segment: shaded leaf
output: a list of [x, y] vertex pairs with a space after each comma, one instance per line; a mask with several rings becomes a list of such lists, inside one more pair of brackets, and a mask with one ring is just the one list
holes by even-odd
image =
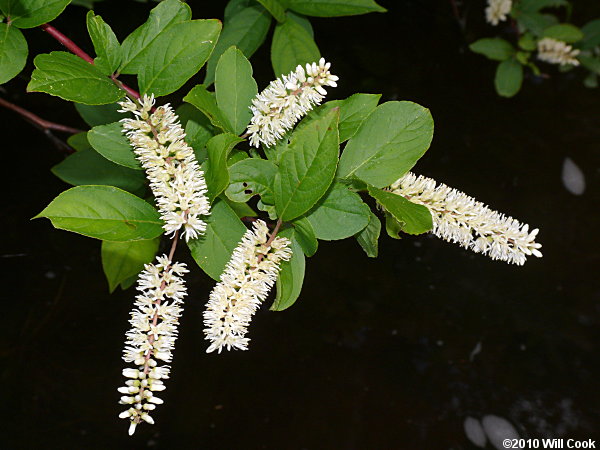
[[294, 11], [310, 16], [327, 17], [358, 15], [373, 12], [386, 12], [386, 9], [380, 6], [374, 0], [287, 0], [287, 6]]
[[64, 9], [70, 2], [70, 0], [0, 0], [0, 9], [5, 16], [10, 18], [11, 24], [18, 28], [33, 28], [51, 21], [61, 14]]
[[517, 94], [521, 88], [523, 77], [523, 67], [519, 62], [513, 59], [509, 59], [500, 63], [497, 68], [495, 79], [495, 87], [498, 94], [504, 97], [511, 97]]
[[403, 232], [410, 234], [421, 234], [431, 230], [433, 226], [432, 216], [427, 207], [413, 203], [403, 197], [403, 196], [369, 186], [368, 191], [370, 195], [378, 201], [399, 223]]
[[86, 17], [87, 29], [94, 46], [95, 51], [97, 56], [94, 60], [94, 65], [106, 75], [110, 75], [116, 71], [120, 64], [122, 55], [120, 45], [114, 33], [109, 25], [105, 23], [101, 16], [95, 15], [93, 11], [89, 11]]
[[305, 255], [309, 257], [314, 255], [318, 248], [318, 242], [316, 237], [315, 232], [311, 224], [307, 219], [305, 217], [294, 220], [292, 224], [296, 230], [295, 237], [302, 248]]
[[473, 52], [481, 54], [492, 60], [503, 61], [511, 57], [515, 52], [514, 47], [506, 40], [498, 38], [483, 38], [472, 43], [469, 47]]
[[101, 251], [102, 265], [109, 286], [109, 291], [112, 293], [118, 285], [127, 281], [133, 277], [135, 282], [136, 275], [143, 269], [145, 264], [151, 263], [155, 256], [159, 246], [160, 238], [155, 239], [124, 242], [102, 241]]
[[124, 135], [121, 123], [117, 122], [106, 125], [101, 125], [93, 127], [87, 134], [88, 140], [91, 145], [96, 151], [107, 159], [117, 164], [136, 170], [143, 170], [126, 136]]
[[266, 160], [254, 158], [248, 158], [234, 164], [229, 167], [229, 175], [230, 183], [225, 192], [226, 196], [233, 201], [240, 202], [246, 202], [255, 195], [259, 195], [263, 201], [268, 204], [274, 204], [273, 182], [277, 171], [277, 166], [271, 162]]
[[184, 101], [193, 105], [208, 117], [211, 123], [215, 126], [225, 131], [233, 132], [233, 129], [218, 107], [214, 96], [208, 91], [204, 85], [196, 85], [183, 99]]
[[305, 258], [302, 248], [297, 239], [295, 230], [291, 228], [283, 230], [278, 235], [285, 237], [291, 240], [292, 258], [288, 261], [281, 262], [281, 269], [276, 282], [276, 297], [270, 309], [274, 311], [281, 311], [287, 309], [295, 303], [301, 292], [305, 271]]
[[229, 178], [227, 162], [227, 158], [232, 148], [238, 143], [243, 140], [237, 136], [226, 132], [213, 137], [207, 143], [207, 148], [208, 158], [206, 162], [205, 172], [205, 176], [208, 190], [207, 195], [211, 202], [229, 185]]
[[276, 77], [289, 73], [294, 70], [297, 66], [318, 61], [320, 58], [320, 52], [312, 36], [308, 33], [304, 27], [294, 20], [288, 20], [277, 25], [274, 32], [271, 49], [271, 61]]
[[362, 230], [356, 234], [357, 241], [369, 258], [376, 258], [378, 255], [378, 242], [381, 230], [381, 223], [378, 217], [371, 211], [369, 224]]
[[27, 43], [21, 31], [13, 26], [4, 23], [0, 23], [0, 84], [5, 83], [15, 77], [24, 68], [28, 54], [28, 48]]

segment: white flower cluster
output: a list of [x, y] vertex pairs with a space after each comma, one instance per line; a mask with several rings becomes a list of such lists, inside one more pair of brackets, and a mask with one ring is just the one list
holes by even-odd
[[463, 247], [489, 256], [495, 260], [501, 260], [519, 265], [523, 265], [530, 254], [541, 258], [541, 244], [534, 242], [539, 229], [529, 232], [529, 226], [490, 209], [482, 203], [467, 195], [440, 183], [436, 185], [436, 180], [413, 174], [409, 172], [390, 186], [391, 192], [402, 196], [414, 203], [426, 206], [430, 210], [433, 220], [433, 234], [449, 242], [457, 243]]
[[269, 147], [273, 145], [308, 112], [321, 103], [327, 93], [323, 86], [337, 87], [338, 77], [329, 72], [330, 64], [322, 57], [318, 63], [306, 64], [306, 68], [298, 65], [296, 70], [271, 82], [267, 88], [257, 95], [250, 106], [253, 116], [247, 130], [250, 135], [250, 144], [257, 148], [261, 142]]
[[203, 173], [200, 169], [192, 148], [184, 141], [185, 133], [180, 124], [177, 116], [169, 105], [158, 106], [153, 113], [154, 97], [143, 96], [139, 104], [128, 99], [120, 103], [122, 112], [132, 112], [136, 118], [121, 119], [123, 126], [137, 156], [146, 172], [162, 218], [165, 223], [163, 227], [167, 234], [174, 233], [183, 227], [186, 240], [193, 239], [205, 232], [206, 224], [200, 217], [210, 214], [210, 207], [208, 199], [205, 194], [207, 190]]
[[131, 405], [128, 409], [118, 416], [130, 420], [129, 435], [133, 434], [138, 424], [142, 421], [153, 424], [153, 420], [149, 413], [164, 401], [155, 396], [155, 392], [165, 390], [163, 379], [169, 378], [170, 367], [168, 365], [158, 366], [157, 359], [166, 363], [172, 361], [172, 352], [177, 335], [178, 319], [182, 312], [183, 298], [187, 295], [182, 275], [188, 272], [184, 264], [173, 263], [165, 256], [157, 258], [157, 264], [147, 264], [139, 276], [137, 289], [142, 292], [136, 297], [135, 307], [129, 321], [132, 327], [126, 334], [127, 338], [123, 358], [126, 362], [135, 364], [136, 368], [125, 368], [122, 373], [128, 379], [125, 386], [117, 390], [123, 394], [120, 404]]
[[580, 54], [580, 50], [576, 49], [564, 42], [551, 38], [542, 38], [538, 43], [538, 59], [552, 64], [569, 65], [577, 66], [581, 63], [575, 57]]
[[485, 10], [487, 22], [495, 26], [498, 25], [499, 22], [507, 20], [507, 16], [510, 12], [512, 8], [512, 0], [488, 0], [488, 5]]
[[212, 342], [206, 352], [218, 350], [219, 354], [223, 348], [246, 350], [249, 340], [246, 335], [252, 316], [267, 296], [278, 275], [281, 262], [291, 258], [290, 242], [287, 238], [277, 237], [269, 244], [267, 225], [261, 219], [254, 222], [253, 230], [248, 230], [234, 251], [218, 283], [211, 292], [204, 314], [205, 338]]

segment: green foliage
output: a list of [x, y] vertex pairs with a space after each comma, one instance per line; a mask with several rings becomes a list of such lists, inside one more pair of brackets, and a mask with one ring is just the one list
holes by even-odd
[[347, 144], [339, 163], [338, 178], [345, 178], [355, 177], [377, 187], [384, 187], [389, 185], [413, 167], [416, 162], [428, 149], [433, 137], [433, 121], [429, 110], [417, 104], [405, 101], [401, 102], [394, 101], [385, 103], [379, 106], [370, 114]]
[[402, 231], [409, 234], [421, 234], [431, 230], [433, 226], [431, 212], [424, 206], [413, 203], [401, 196], [396, 194], [369, 186], [368, 191], [370, 195], [378, 201], [393, 217], [400, 225]]
[[213, 125], [224, 131], [233, 131], [232, 127], [220, 109], [218, 108], [216, 100], [213, 94], [208, 91], [204, 85], [196, 85], [183, 99], [184, 101], [189, 103], [194, 106], [200, 111], [205, 114]]
[[123, 97], [124, 93], [101, 71], [93, 65], [89, 64], [71, 53], [56, 51], [49, 54], [38, 55], [34, 60], [36, 68], [33, 72], [27, 88], [28, 92], [41, 92], [60, 97], [66, 100], [92, 105], [113, 103]]
[[208, 157], [205, 169], [205, 176], [208, 190], [207, 195], [211, 202], [226, 189], [229, 183], [229, 176], [227, 162], [227, 158], [230, 152], [235, 145], [243, 140], [237, 136], [229, 133], [224, 133], [213, 137], [207, 143], [207, 149]]
[[561, 41], [569, 43], [573, 43], [583, 39], [584, 35], [580, 29], [570, 24], [558, 24], [546, 28], [543, 32], [542, 37], [547, 37], [555, 39]]
[[381, 223], [378, 217], [370, 210], [370, 219], [368, 225], [356, 235], [357, 241], [369, 258], [376, 258], [378, 255], [378, 242], [381, 230]]
[[242, 8], [232, 9], [231, 16], [228, 17], [226, 12], [224, 27], [216, 46], [207, 64], [207, 72], [204, 84], [208, 86], [214, 82], [214, 77], [217, 61], [224, 51], [231, 46], [236, 46], [249, 59], [264, 41], [267, 35], [271, 21], [271, 15], [265, 9], [260, 6], [243, 7], [243, 4], [248, 2], [237, 2]]
[[162, 234], [162, 222], [157, 211], [153, 207], [143, 200], [118, 188], [109, 186], [77, 186], [62, 193], [51, 202], [43, 211], [34, 218], [45, 217], [50, 219], [55, 228], [70, 231], [94, 238], [113, 241], [127, 241], [152, 239]]
[[121, 242], [103, 241], [101, 248], [102, 265], [109, 287], [111, 293], [121, 284], [134, 277], [144, 268], [144, 264], [151, 263], [155, 256], [159, 246], [159, 238], [147, 240]]
[[278, 0], [257, 0], [278, 22], [282, 22], [286, 21], [286, 16], [284, 8]]
[[64, 181], [75, 186], [82, 185], [100, 185], [113, 186], [134, 193], [144, 193], [145, 178], [144, 174], [140, 171], [127, 168], [113, 163], [102, 156], [92, 149], [86, 149], [72, 154], [63, 161], [52, 168], [52, 172], [58, 177]]
[[503, 39], [497, 38], [483, 38], [471, 44], [469, 47], [473, 52], [481, 54], [492, 60], [503, 61], [511, 57], [515, 53], [515, 49], [510, 43]]
[[383, 12], [387, 11], [372, 0], [287, 0], [286, 3], [289, 8], [299, 13], [311, 16], [326, 17], [357, 15], [373, 12]]
[[333, 109], [322, 118], [314, 121], [293, 133], [287, 150], [282, 154], [278, 172], [274, 183], [275, 203], [278, 216], [287, 222], [307, 212], [326, 192], [334, 177], [338, 160], [339, 148], [339, 139], [337, 125], [339, 117], [339, 110]]
[[581, 30], [584, 36], [581, 45], [583, 50], [589, 50], [594, 48], [600, 46], [600, 19], [596, 19], [587, 23], [586, 25], [581, 28]]
[[122, 60], [119, 72], [126, 74], [137, 74], [142, 70], [147, 60], [147, 50], [161, 33], [166, 30], [171, 26], [191, 19], [191, 10], [188, 5], [178, 0], [164, 0], [155, 7], [150, 13], [148, 20], [125, 39], [122, 44]]
[[231, 200], [237, 202], [246, 202], [255, 195], [259, 195], [262, 202], [270, 205], [274, 205], [273, 183], [278, 169], [276, 165], [269, 161], [256, 158], [250, 158], [237, 162], [229, 167], [229, 185], [224, 194]]
[[312, 36], [304, 27], [294, 20], [288, 20], [276, 26], [271, 47], [271, 59], [274, 72], [277, 77], [284, 74], [287, 74], [295, 69], [297, 65], [303, 65], [319, 60], [320, 56], [320, 52]]
[[95, 15], [93, 11], [89, 11], [86, 17], [88, 32], [93, 43], [95, 52], [97, 56], [94, 60], [94, 66], [101, 70], [104, 74], [109, 75], [116, 71], [120, 64], [122, 55], [120, 45], [114, 33], [109, 25], [105, 23], [101, 16]]
[[312, 226], [316, 237], [323, 240], [338, 240], [347, 238], [354, 235], [363, 229], [368, 225], [370, 216], [370, 208], [363, 202], [358, 194], [351, 191], [343, 184], [334, 182], [328, 191], [307, 215], [306, 218]]
[[117, 111], [120, 107], [117, 103], [101, 105], [87, 105], [79, 103], [75, 103], [75, 108], [85, 122], [90, 126], [94, 127], [98, 125], [104, 125], [116, 122], [123, 118], [123, 114]]
[[207, 220], [207, 227], [205, 235], [189, 241], [188, 246], [194, 259], [206, 274], [215, 280], [218, 280], [233, 252], [246, 230], [246, 228], [232, 208], [224, 200], [218, 199], [212, 205], [211, 213]]
[[27, 43], [21, 31], [15, 27], [4, 23], [0, 23], [0, 84], [6, 83], [20, 73], [24, 67], [27, 59], [28, 51]]
[[217, 41], [221, 28], [221, 23], [217, 20], [193, 20], [175, 24], [158, 35], [145, 49], [138, 57], [143, 65], [138, 75], [138, 84], [142, 93], [152, 93], [156, 96], [166, 95], [175, 91], [200, 70], [210, 55]]
[[305, 269], [305, 259], [302, 247], [296, 237], [296, 233], [294, 227], [281, 231], [280, 235], [291, 240], [292, 258], [288, 261], [282, 262], [280, 272], [276, 284], [276, 297], [270, 309], [274, 311], [281, 311], [286, 309], [293, 305], [300, 295], [304, 279]]
[[309, 257], [314, 255], [318, 249], [318, 241], [313, 228], [311, 224], [306, 217], [301, 218], [297, 219], [292, 222], [295, 230], [295, 237], [300, 245], [304, 254]]
[[9, 18], [11, 24], [18, 28], [33, 28], [53, 20], [61, 13], [70, 2], [70, 0], [0, 0], [0, 9], [5, 17]]
[[241, 134], [246, 128], [250, 121], [252, 114], [249, 107], [252, 100], [258, 93], [257, 85], [252, 76], [252, 67], [242, 52], [234, 47], [230, 47], [220, 58], [216, 69], [215, 90], [217, 106], [223, 114], [235, 134]]
[[115, 163], [128, 168], [137, 170], [141, 170], [142, 168], [133, 151], [126, 136], [124, 135], [121, 123], [116, 122], [105, 125], [99, 125], [94, 127], [89, 131], [87, 136], [89, 142], [94, 149], [105, 158]]
[[521, 87], [523, 78], [523, 67], [516, 59], [510, 59], [500, 63], [497, 68], [495, 80], [495, 85], [497, 93], [501, 96], [506, 97], [511, 97], [517, 94]]

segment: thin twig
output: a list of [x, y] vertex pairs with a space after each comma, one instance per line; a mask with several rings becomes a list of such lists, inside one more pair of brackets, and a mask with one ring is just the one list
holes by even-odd
[[[59, 42], [74, 54], [89, 63], [93, 65], [93, 58], [84, 51], [70, 39], [54, 27], [47, 23], [39, 26], [41, 29], [46, 32]], [[114, 74], [110, 78], [119, 88], [123, 90], [129, 95], [137, 99], [140, 99], [140, 93], [128, 86], [116, 78], [118, 77]]]
[[[271, 233], [268, 239], [264, 245], [268, 250], [269, 248], [276, 237], [282, 224], [282, 220], [278, 218], [278, 220], [275, 227]], [[264, 254], [260, 254], [257, 259], [257, 264], [261, 262], [265, 255]]]
[[20, 115], [43, 130], [53, 130], [70, 134], [75, 134], [83, 132], [83, 130], [78, 129], [43, 119], [35, 114], [0, 97], [0, 106], [13, 111]]

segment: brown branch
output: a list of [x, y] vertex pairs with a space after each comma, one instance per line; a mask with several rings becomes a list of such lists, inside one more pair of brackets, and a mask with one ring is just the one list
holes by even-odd
[[[70, 39], [54, 27], [47, 23], [39, 26], [41, 29], [46, 32], [59, 42], [74, 54], [89, 63], [93, 65], [93, 58], [84, 51]], [[126, 92], [130, 96], [139, 100], [141, 94], [117, 79], [117, 75], [113, 74], [110, 78], [118, 87]]]
[[53, 130], [71, 134], [75, 134], [83, 132], [83, 130], [78, 129], [57, 123], [46, 120], [29, 111], [6, 100], [0, 98], [0, 106], [15, 112], [44, 131], [49, 130]]

